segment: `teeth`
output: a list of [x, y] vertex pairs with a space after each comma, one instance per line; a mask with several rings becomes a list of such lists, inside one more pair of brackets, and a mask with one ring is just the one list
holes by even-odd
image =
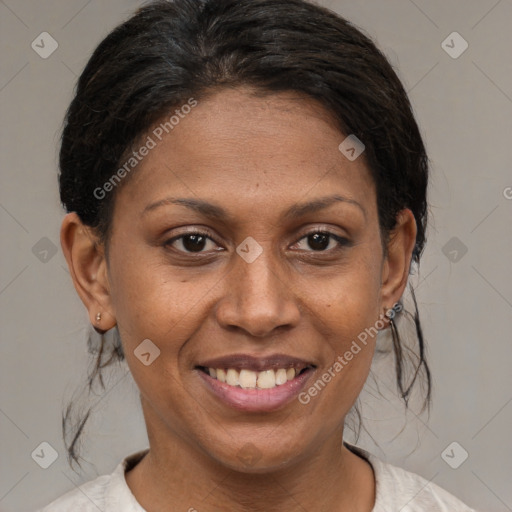
[[229, 369], [227, 370], [226, 379], [226, 383], [229, 385], [234, 386], [238, 386], [239, 384], [239, 373], [237, 370], [233, 369]]
[[267, 389], [272, 388], [276, 386], [276, 375], [274, 370], [268, 370], [260, 372], [259, 371], [257, 383], [259, 389]]
[[232, 386], [238, 386], [244, 389], [258, 388], [259, 389], [270, 389], [284, 384], [288, 381], [293, 380], [298, 372], [293, 368], [281, 368], [276, 370], [272, 369], [256, 372], [251, 370], [243, 369], [239, 371], [232, 368], [227, 369], [217, 368], [208, 368], [207, 371], [211, 377]]
[[[279, 369], [275, 374], [275, 384], [277, 385], [281, 385], [287, 382], [288, 378], [287, 377], [287, 370], [285, 369]], [[294, 371], [292, 378], [292, 380], [295, 375]], [[294, 369], [289, 369], [292, 370]]]
[[[244, 369], [239, 372], [239, 385], [243, 388], [255, 388], [257, 380], [257, 374], [253, 371]], [[237, 370], [231, 370], [235, 372]]]

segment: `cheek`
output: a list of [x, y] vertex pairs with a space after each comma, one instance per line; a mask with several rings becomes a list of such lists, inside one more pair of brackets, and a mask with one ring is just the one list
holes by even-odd
[[181, 381], [180, 352], [201, 321], [201, 300], [210, 286], [203, 287], [201, 282], [192, 283], [174, 270], [153, 257], [134, 248], [134, 250], [125, 252], [131, 254], [131, 258], [112, 257], [112, 295], [116, 318], [127, 362], [132, 376], [141, 392], [149, 402], [159, 404], [157, 408], [166, 408], [172, 402], [173, 418], [177, 421], [180, 416], [186, 416], [191, 413], [186, 409], [182, 410], [182, 403], [187, 404], [188, 400]]
[[350, 262], [329, 278], [316, 286], [317, 291], [311, 302], [315, 305], [315, 310], [319, 316], [322, 324], [326, 325], [331, 335], [338, 338], [338, 345], [343, 348], [343, 340], [355, 336], [366, 328], [375, 323], [379, 315], [380, 294], [381, 286], [380, 261], [371, 255], [370, 246], [362, 247], [350, 258]]
[[[135, 247], [130, 260], [118, 258], [112, 277], [113, 300], [117, 322], [128, 366], [139, 389], [149, 402], [157, 404], [156, 408], [167, 407], [172, 402], [173, 417], [176, 422], [181, 415], [189, 416], [191, 408], [182, 409], [182, 405], [190, 402], [183, 385], [189, 370], [191, 340], [196, 332], [206, 321], [216, 289], [216, 285], [222, 277], [216, 272], [193, 276], [180, 271], [163, 262], [160, 254], [157, 262], [154, 254], [137, 254]], [[150, 356], [144, 357], [139, 357], [148, 352]], [[147, 359], [152, 362], [146, 366]], [[158, 354], [153, 360], [153, 353]]]
[[[370, 256], [366, 257], [361, 250], [360, 258], [342, 271], [326, 285], [321, 287], [322, 293], [317, 293], [314, 319], [317, 328], [326, 342], [327, 353], [322, 366], [309, 389], [304, 390], [313, 401], [317, 395], [323, 395], [318, 405], [325, 408], [325, 413], [329, 418], [329, 409], [333, 407], [337, 410], [346, 411], [350, 408], [364, 385], [371, 365], [378, 330], [383, 325], [379, 322], [380, 278], [380, 263]], [[332, 422], [336, 421], [336, 415], [332, 415]], [[305, 395], [304, 402], [309, 399]]]
[[163, 261], [162, 254], [157, 250], [144, 250], [133, 246], [133, 251], [126, 250], [122, 252], [131, 254], [130, 258], [117, 257], [116, 253], [112, 255], [112, 300], [118, 325], [127, 335], [126, 341], [132, 344], [141, 339], [154, 337], [162, 341], [168, 338], [175, 338], [192, 316], [200, 310], [202, 301], [215, 283], [214, 276], [206, 273], [201, 279], [192, 277], [189, 272], [182, 272]]

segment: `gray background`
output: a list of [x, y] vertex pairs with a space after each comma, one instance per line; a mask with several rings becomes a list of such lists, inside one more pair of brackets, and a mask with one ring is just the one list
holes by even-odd
[[[372, 389], [363, 393], [365, 424], [378, 446], [365, 434], [359, 443], [383, 459], [418, 473], [455, 494], [472, 506], [489, 512], [512, 510], [512, 403], [511, 355], [512, 279], [510, 269], [512, 246], [512, 142], [512, 116], [511, 1], [372, 0], [358, 1], [322, 1], [355, 23], [375, 39], [397, 69], [409, 93], [432, 160], [431, 222], [420, 274], [411, 279], [416, 286], [435, 384], [434, 405], [430, 420], [414, 411], [405, 414], [397, 399], [374, 399]], [[107, 392], [92, 398], [98, 403], [84, 439], [85, 474], [77, 475], [67, 466], [59, 418], [64, 402], [85, 383], [88, 360], [86, 341], [88, 330], [87, 315], [73, 288], [59, 245], [59, 227], [63, 214], [58, 202], [56, 157], [61, 123], [77, 77], [97, 43], [141, 2], [129, 0], [50, 0], [46, 1], [0, 0], [1, 44], [0, 110], [2, 118], [0, 216], [2, 248], [0, 275], [1, 350], [0, 367], [0, 511], [31, 511], [96, 475], [110, 472], [124, 456], [148, 445], [135, 386], [125, 367], [112, 374]], [[58, 452], [58, 459], [47, 469], [42, 469], [30, 455], [44, 441]], [[470, 44], [463, 54], [453, 59], [440, 44], [455, 30]], [[58, 49], [45, 60], [30, 45], [45, 30], [58, 42]], [[458, 444], [450, 454], [452, 461], [470, 456], [455, 470], [440, 455], [454, 440]], [[389, 360], [376, 361], [375, 372], [384, 383], [390, 373]], [[461, 48], [460, 41], [447, 39], [454, 52]]]

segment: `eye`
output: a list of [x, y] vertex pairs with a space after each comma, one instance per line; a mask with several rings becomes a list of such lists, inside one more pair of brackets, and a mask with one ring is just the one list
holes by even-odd
[[[301, 240], [305, 240], [306, 248], [302, 247], [297, 248], [304, 250], [308, 252], [325, 252], [338, 249], [342, 247], [350, 244], [349, 240], [345, 238], [328, 231], [317, 230], [309, 233], [304, 236], [295, 245], [300, 247]], [[307, 247], [311, 248], [312, 251], [308, 250]]]
[[[172, 237], [163, 244], [167, 247], [171, 246], [179, 252], [187, 254], [199, 254], [217, 250], [224, 250], [216, 244], [210, 232], [193, 231]], [[318, 229], [305, 235], [296, 243], [294, 247], [309, 252], [329, 252], [351, 244], [349, 240], [343, 237], [328, 231]]]
[[211, 246], [209, 250], [220, 250], [214, 247], [218, 247], [208, 232], [198, 232], [189, 232], [174, 237], [166, 241], [164, 245], [167, 246], [172, 246], [180, 252], [187, 253], [197, 253], [208, 252], [208, 242]]

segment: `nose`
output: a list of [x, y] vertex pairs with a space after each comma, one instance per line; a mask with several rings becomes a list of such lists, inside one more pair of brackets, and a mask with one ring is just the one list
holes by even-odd
[[289, 279], [276, 263], [271, 261], [272, 257], [270, 250], [265, 250], [255, 261], [248, 263], [236, 254], [234, 266], [226, 277], [226, 293], [217, 305], [216, 312], [218, 323], [225, 328], [237, 328], [244, 331], [252, 336], [260, 338], [270, 335], [279, 328], [291, 327], [297, 325], [300, 317], [300, 310]]

